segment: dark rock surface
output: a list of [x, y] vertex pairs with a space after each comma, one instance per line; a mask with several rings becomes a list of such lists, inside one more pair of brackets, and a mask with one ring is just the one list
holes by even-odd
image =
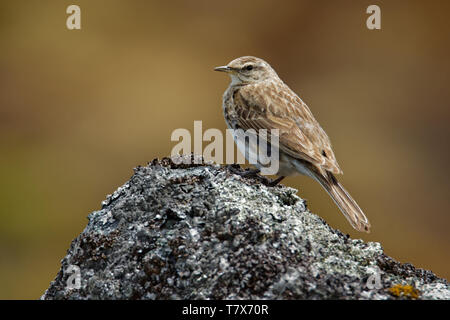
[[155, 160], [146, 167], [137, 167], [131, 179], [105, 200], [102, 209], [90, 214], [88, 226], [73, 242], [62, 262], [61, 270], [40, 299], [399, 299], [417, 297], [421, 299], [450, 299], [449, 283], [428, 271], [416, 268], [409, 264], [402, 264], [385, 255], [379, 243], [352, 239], [327, 225], [322, 219], [308, 211], [304, 200], [298, 197], [295, 189], [280, 186], [267, 188], [262, 177], [244, 178], [233, 173], [242, 169], [207, 164], [191, 165], [176, 165], [170, 159]]

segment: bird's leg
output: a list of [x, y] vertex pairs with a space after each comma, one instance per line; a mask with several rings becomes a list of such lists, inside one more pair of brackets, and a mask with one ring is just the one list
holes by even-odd
[[267, 186], [272, 187], [276, 186], [279, 183], [285, 178], [285, 176], [281, 176], [277, 178], [278, 179], [273, 180], [267, 184]]

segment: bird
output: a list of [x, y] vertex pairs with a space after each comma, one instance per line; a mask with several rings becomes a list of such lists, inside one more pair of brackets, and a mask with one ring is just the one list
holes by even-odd
[[[275, 175], [279, 177], [273, 181], [270, 186], [274, 186], [287, 176], [305, 175], [317, 181], [329, 195], [354, 229], [369, 233], [371, 225], [361, 208], [337, 179], [336, 175], [343, 174], [334, 154], [329, 137], [317, 121], [308, 107], [297, 94], [284, 83], [273, 68], [265, 60], [252, 56], [243, 56], [233, 60], [226, 65], [217, 67], [213, 70], [227, 73], [231, 77], [231, 81], [223, 96], [222, 107], [227, 128], [234, 130], [255, 130], [257, 135], [261, 129], [270, 130], [276, 129], [278, 133], [279, 168]], [[237, 145], [240, 150], [248, 160], [249, 152], [254, 146], [247, 146], [244, 151]], [[256, 163], [257, 171], [261, 168], [262, 164]]]

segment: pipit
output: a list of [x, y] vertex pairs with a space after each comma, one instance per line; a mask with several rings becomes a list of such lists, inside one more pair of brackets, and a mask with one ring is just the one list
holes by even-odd
[[[331, 146], [330, 139], [314, 117], [308, 107], [279, 77], [273, 68], [264, 60], [250, 56], [243, 56], [232, 61], [227, 65], [214, 68], [215, 70], [228, 73], [232, 80], [223, 97], [223, 111], [226, 123], [229, 128], [246, 130], [253, 129], [258, 133], [262, 129], [278, 129], [279, 167], [277, 174], [279, 178], [274, 181], [275, 185], [285, 177], [301, 174], [308, 176], [317, 181], [328, 193], [355, 230], [369, 232], [370, 228], [370, 223], [356, 202], [338, 181], [334, 175], [343, 173], [338, 164]], [[245, 150], [239, 149], [248, 159], [249, 149], [253, 146], [246, 146]], [[257, 163], [256, 167], [261, 168], [262, 164]]]

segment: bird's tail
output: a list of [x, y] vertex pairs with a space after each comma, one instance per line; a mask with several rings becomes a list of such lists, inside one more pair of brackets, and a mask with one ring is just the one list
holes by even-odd
[[331, 173], [327, 171], [326, 176], [324, 176], [318, 172], [314, 174], [314, 177], [322, 186], [328, 193], [337, 205], [349, 222], [356, 230], [369, 233], [370, 231], [370, 224], [367, 218], [361, 209], [356, 202], [345, 189], [337, 180], [335, 176]]

